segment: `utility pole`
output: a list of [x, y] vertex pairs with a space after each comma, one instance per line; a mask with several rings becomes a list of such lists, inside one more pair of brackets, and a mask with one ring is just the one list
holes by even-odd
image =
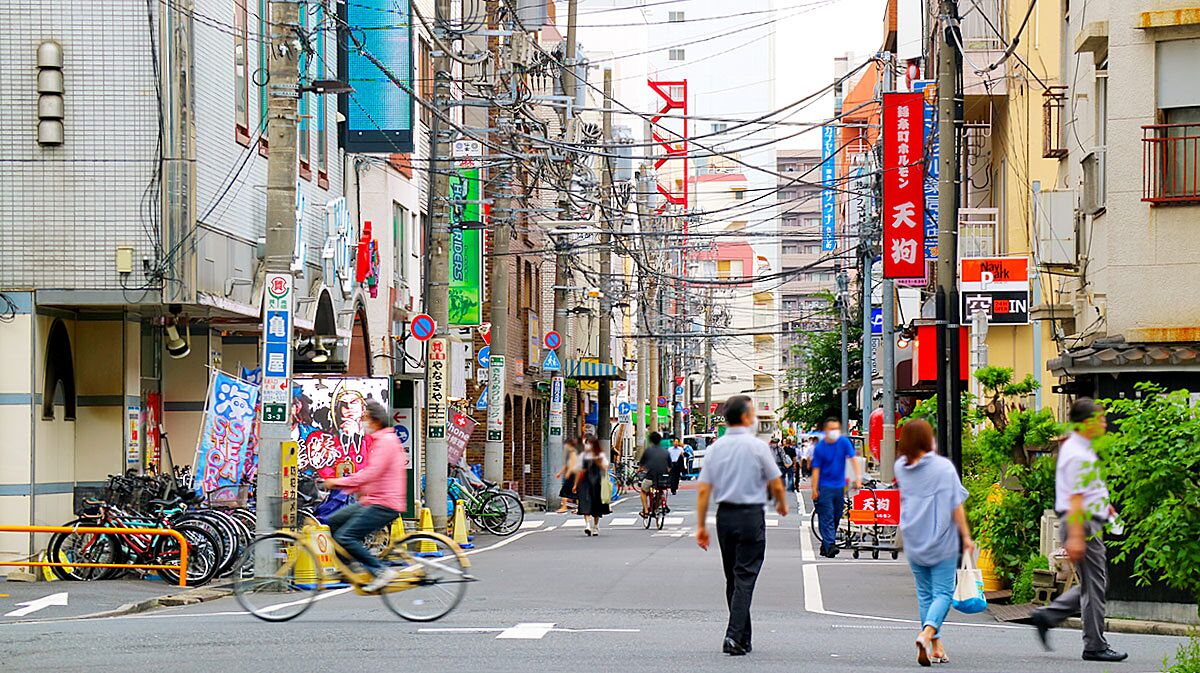
[[872, 328], [871, 321], [872, 310], [873, 254], [872, 240], [875, 229], [867, 218], [860, 222], [860, 249], [862, 269], [862, 355], [861, 422], [860, 433], [866, 442], [869, 434], [869, 419], [872, 408], [873, 366], [874, 355], [871, 345]]
[[[652, 279], [648, 273], [639, 273], [638, 326], [636, 332], [640, 335], [637, 341], [638, 354], [637, 399], [637, 409], [638, 419], [636, 443], [638, 449], [636, 457], [640, 459], [641, 453], [645, 450], [648, 432], [655, 427], [650, 419], [651, 412], [657, 408], [657, 396], [654, 392], [653, 375], [649, 320], [648, 299], [651, 295]], [[639, 232], [644, 233], [649, 231], [650, 215], [649, 199], [653, 186], [648, 165], [643, 164], [640, 169], [635, 187]], [[645, 236], [641, 238], [643, 258], [648, 260], [645, 250]]]
[[[511, 230], [515, 216], [513, 193], [514, 163], [504, 156], [498, 163], [495, 184], [495, 199], [492, 210], [491, 253], [492, 258], [489, 273], [490, 323], [488, 406], [484, 461], [484, 479], [499, 483], [504, 480], [504, 441], [508, 371], [507, 366], [510, 301], [509, 286], [511, 265], [510, 250]], [[511, 119], [505, 108], [499, 108], [489, 114], [498, 130], [499, 145], [509, 147]], [[495, 38], [495, 60], [498, 70], [507, 69], [515, 88], [516, 69], [510, 61], [506, 67], [503, 55], [506, 50], [500, 43], [501, 38]], [[514, 30], [507, 54], [511, 59], [516, 41], [529, 38]], [[489, 3], [494, 18], [498, 3]], [[501, 75], [497, 72], [497, 85]]]
[[937, 391], [938, 397], [938, 443], [948, 455], [961, 475], [962, 469], [961, 444], [960, 380], [957, 275], [957, 227], [959, 196], [958, 191], [959, 162], [958, 121], [960, 106], [957, 83], [960, 67], [954, 32], [957, 28], [958, 11], [957, 0], [940, 0], [942, 20], [941, 37], [938, 52], [937, 82], [939, 159], [939, 187], [937, 286], [936, 290], [937, 348], [942, 364], [938, 371]]
[[[704, 420], [702, 432], [707, 433], [711, 426], [712, 383], [713, 375], [713, 338], [710, 333], [705, 339], [704, 365], [705, 369], [704, 392], [704, 402], [701, 412]], [[714, 305], [713, 288], [709, 286], [705, 308], [705, 331], [711, 333], [712, 328]]]
[[837, 268], [838, 302], [841, 335], [840, 410], [840, 420], [843, 428], [848, 427], [849, 415], [849, 399], [847, 386], [849, 374], [848, 359], [848, 309], [847, 305], [848, 295], [848, 279], [844, 269], [838, 263]]
[[[611, 233], [614, 228], [612, 209], [614, 202], [612, 198], [612, 167], [610, 158], [612, 129], [612, 69], [606, 68], [603, 72], [603, 95], [601, 176], [600, 203], [601, 226], [600, 269], [601, 288], [599, 336], [599, 355], [601, 364], [612, 364], [611, 338], [612, 308], [612, 296]], [[598, 383], [598, 402], [597, 433], [601, 448], [606, 454], [610, 449], [611, 381], [601, 379]]]
[[[563, 378], [562, 387], [564, 413], [556, 417], [552, 413], [548, 437], [543, 454], [543, 464], [550, 466], [554, 474], [562, 467], [564, 459], [564, 435], [571, 431], [575, 408], [573, 404], [567, 406], [565, 382], [569, 361], [573, 359], [569, 327], [568, 300], [568, 258], [562, 236], [555, 236], [552, 241], [555, 248], [554, 305], [553, 328], [560, 336], [559, 353], [562, 369], [554, 379]], [[568, 12], [565, 61], [559, 77], [564, 95], [573, 98], [575, 90], [574, 66], [576, 37], [576, 21], [578, 0], [569, 0]], [[571, 220], [570, 201], [567, 195], [569, 184], [559, 185], [559, 217], [563, 220]], [[574, 108], [574, 100], [569, 100], [562, 108], [562, 129], [568, 130]], [[558, 495], [552, 491], [547, 495], [547, 505], [553, 505]]]
[[[425, 408], [426, 413], [425, 482], [425, 506], [430, 509], [435, 530], [444, 533], [447, 527], [448, 440], [446, 434], [447, 406], [452, 370], [449, 366], [448, 321], [449, 258], [450, 238], [448, 210], [446, 202], [449, 197], [449, 129], [442, 129], [442, 117], [448, 115], [451, 92], [450, 84], [451, 62], [444, 50], [435, 52], [433, 67], [434, 71], [433, 102], [437, 112], [431, 116], [429, 170], [430, 205], [429, 276], [427, 283], [426, 311], [436, 324], [436, 334], [426, 344]], [[453, 37], [444, 27], [452, 12], [450, 0], [437, 0], [434, 28], [442, 41], [448, 43]], [[442, 363], [435, 364], [440, 356]]]
[[[882, 281], [882, 327], [881, 340], [883, 355], [882, 367], [883, 387], [881, 405], [883, 412], [883, 424], [880, 445], [880, 462], [881, 480], [886, 484], [894, 480], [895, 440], [895, 301], [894, 279], [884, 277]], [[895, 91], [895, 61], [894, 54], [888, 52], [889, 61], [888, 66], [884, 68], [884, 91]], [[882, 186], [882, 178], [874, 183]]]
[[[295, 245], [297, 170], [297, 137], [299, 88], [299, 3], [292, 1], [281, 1], [273, 3], [269, 50], [269, 88], [267, 129], [271, 151], [268, 157], [265, 265], [269, 294], [274, 299], [284, 287], [282, 307], [289, 315], [294, 307], [291, 270]], [[275, 402], [263, 405], [256, 487], [257, 496], [256, 531], [259, 535], [268, 534], [282, 527], [284, 509], [282, 481], [282, 444], [291, 440], [290, 408], [291, 364], [293, 349], [292, 320], [285, 320], [286, 350], [282, 386], [287, 395], [282, 406]], [[266, 310], [263, 314], [264, 358], [263, 393], [267, 392], [268, 382], [279, 387], [280, 381], [269, 370], [267, 352], [270, 339]], [[263, 569], [270, 566], [264, 558]]]

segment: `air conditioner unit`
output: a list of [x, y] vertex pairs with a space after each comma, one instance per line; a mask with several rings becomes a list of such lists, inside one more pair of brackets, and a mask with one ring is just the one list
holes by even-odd
[[1089, 215], [1097, 214], [1105, 208], [1106, 187], [1105, 182], [1105, 148], [1097, 147], [1082, 160], [1083, 178], [1083, 190], [1080, 207], [1083, 212]]
[[1075, 234], [1075, 204], [1078, 193], [1074, 190], [1051, 190], [1038, 192], [1034, 207], [1034, 225], [1037, 241], [1037, 260], [1041, 265], [1055, 267], [1074, 266], [1077, 262]]

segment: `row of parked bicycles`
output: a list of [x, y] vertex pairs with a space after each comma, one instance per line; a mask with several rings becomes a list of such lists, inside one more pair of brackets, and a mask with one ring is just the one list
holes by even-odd
[[[169, 528], [180, 532], [188, 546], [187, 584], [195, 587], [236, 573], [240, 556], [254, 540], [256, 525], [251, 484], [234, 488], [240, 492], [234, 498], [218, 492], [202, 498], [192, 489], [189, 471], [185, 468], [168, 475], [110, 475], [100, 497], [81, 500], [75, 519], [63, 525], [68, 527]], [[50, 560], [67, 563], [164, 566], [154, 571], [164, 582], [179, 582], [180, 544], [175, 537], [147, 534], [113, 534], [72, 532], [54, 534], [46, 545]], [[465, 513], [476, 527], [499, 536], [511, 535], [521, 527], [525, 511], [518, 495], [461, 470], [450, 477], [451, 498], [463, 501]], [[314, 473], [302, 473], [298, 490], [300, 528], [320, 523], [315, 512], [327, 496]], [[112, 579], [146, 571], [125, 567], [66, 566], [50, 568], [58, 579], [80, 581]], [[367, 538], [367, 547], [378, 554], [396, 545], [393, 527], [384, 527]]]

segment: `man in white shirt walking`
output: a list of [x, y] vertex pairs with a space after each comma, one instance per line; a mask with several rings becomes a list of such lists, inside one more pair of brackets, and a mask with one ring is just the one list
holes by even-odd
[[1098, 458], [1092, 447], [1092, 441], [1106, 433], [1106, 421], [1103, 408], [1090, 398], [1079, 398], [1071, 405], [1068, 418], [1076, 428], [1060, 447], [1056, 468], [1056, 493], [1055, 508], [1061, 520], [1061, 533], [1068, 555], [1075, 566], [1081, 582], [1032, 615], [1032, 619], [1043, 646], [1049, 649], [1048, 631], [1076, 613], [1081, 613], [1084, 645], [1083, 660], [1117, 662], [1125, 660], [1128, 654], [1110, 649], [1104, 635], [1107, 577], [1106, 550], [1101, 535], [1105, 523], [1116, 514], [1109, 502], [1109, 494], [1106, 484], [1094, 473]]
[[729, 430], [708, 449], [699, 479], [696, 540], [701, 549], [707, 550], [710, 540], [706, 519], [710, 496], [718, 503], [717, 532], [726, 583], [726, 596], [730, 614], [722, 652], [736, 656], [747, 654], [752, 650], [750, 608], [755, 584], [765, 556], [766, 535], [764, 510], [769, 489], [779, 516], [787, 516], [788, 510], [781, 474], [767, 445], [755, 437], [756, 413], [752, 399], [743, 395], [735, 395], [725, 402], [725, 417]]

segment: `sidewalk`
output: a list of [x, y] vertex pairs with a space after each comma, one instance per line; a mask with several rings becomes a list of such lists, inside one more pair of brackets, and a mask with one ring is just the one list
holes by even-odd
[[0, 580], [0, 624], [20, 622], [77, 618], [89, 616], [104, 616], [144, 611], [162, 605], [186, 604], [228, 595], [228, 589], [222, 589], [218, 583], [199, 588], [184, 588], [156, 580], [122, 579], [90, 582], [55, 581], [21, 582]]

